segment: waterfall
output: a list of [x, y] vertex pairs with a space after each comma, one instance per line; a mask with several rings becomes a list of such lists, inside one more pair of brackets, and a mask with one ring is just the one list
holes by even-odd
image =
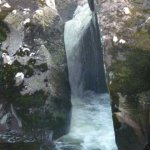
[[100, 43], [100, 38], [97, 21], [96, 14], [90, 10], [89, 6], [90, 5], [86, 4], [82, 6], [78, 6], [75, 12], [72, 20], [66, 22], [65, 29], [64, 37], [66, 50], [68, 67], [69, 73], [69, 79], [71, 87], [72, 96], [71, 97], [73, 107], [72, 111], [71, 128], [69, 134], [61, 138], [56, 141], [56, 150], [117, 150], [117, 146], [116, 146], [113, 126], [109, 95], [108, 95], [106, 86], [104, 70], [102, 49]]

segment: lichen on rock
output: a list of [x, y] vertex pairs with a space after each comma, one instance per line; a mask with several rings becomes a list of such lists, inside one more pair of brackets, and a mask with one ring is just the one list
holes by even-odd
[[[124, 0], [111, 1], [105, 0], [107, 1], [101, 2], [100, 1], [101, 9], [98, 3], [98, 14], [100, 26], [100, 29], [102, 29], [104, 52], [104, 59], [106, 67], [107, 77], [108, 81], [108, 85], [110, 92], [112, 100], [112, 107], [114, 114], [114, 120], [116, 135], [116, 139], [119, 149], [126, 149], [131, 150], [135, 148], [140, 150], [145, 148], [145, 143], [149, 143], [149, 139], [147, 138], [147, 134], [149, 134], [149, 128], [142, 125], [149, 125], [149, 120], [148, 115], [150, 110], [149, 107], [149, 93], [150, 85], [149, 87], [150, 79], [150, 47], [148, 43], [150, 43], [149, 25], [150, 21], [149, 16], [149, 12], [150, 8], [148, 0], [141, 1], [139, 0], [130, 0], [132, 1]], [[129, 140], [132, 140], [134, 144], [129, 144]], [[147, 119], [140, 119], [147, 117]]]
[[[70, 94], [70, 89], [66, 61], [66, 57], [63, 39], [63, 23], [53, 1], [46, 0], [45, 2], [39, 1], [22, 0], [18, 1], [5, 0], [3, 1], [5, 5], [0, 5], [0, 41], [1, 45], [0, 54], [0, 107], [1, 105], [0, 114], [0, 140], [7, 142], [23, 142], [27, 141], [29, 142], [45, 140], [47, 138], [47, 134], [53, 138], [49, 139], [57, 138], [68, 132], [69, 118], [71, 109]], [[5, 138], [6, 133], [9, 137]]]

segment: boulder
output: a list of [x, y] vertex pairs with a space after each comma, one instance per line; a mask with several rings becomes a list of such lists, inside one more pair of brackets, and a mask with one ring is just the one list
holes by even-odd
[[[150, 1], [148, 0], [140, 1], [142, 0], [116, 0], [112, 1], [107, 0], [103, 1], [98, 1], [97, 6], [97, 10], [98, 18], [103, 37], [104, 55], [104, 62], [105, 60], [107, 82], [111, 97], [112, 101], [112, 107], [114, 114], [118, 114], [114, 121], [116, 137], [116, 141], [119, 149], [124, 150], [128, 149], [129, 150], [137, 149], [138, 150], [144, 149], [145, 145], [150, 142], [149, 139], [150, 131], [149, 124], [150, 120], [149, 115], [150, 109], [149, 105], [150, 101], [150, 60], [150, 45], [147, 43], [150, 43], [150, 26], [149, 19], [150, 11], [149, 7]], [[119, 129], [117, 128], [119, 123]], [[134, 142], [134, 145], [130, 144]]]
[[55, 139], [67, 133], [69, 128], [70, 120], [71, 105], [70, 96], [71, 96], [68, 75], [66, 57], [63, 38], [64, 26], [64, 22], [56, 7], [55, 1], [51, 0], [35, 0], [37, 1], [23, 0], [2, 0], [0, 6], [0, 43], [2, 43], [0, 49], [1, 58], [0, 69], [0, 107], [1, 105], [0, 114], [0, 140], [3, 142], [8, 142], [12, 143], [17, 142], [30, 142], [43, 140], [46, 141]]

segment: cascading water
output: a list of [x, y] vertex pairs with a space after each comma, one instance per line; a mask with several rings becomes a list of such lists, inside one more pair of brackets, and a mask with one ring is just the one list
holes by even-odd
[[115, 139], [112, 119], [112, 115], [109, 100], [109, 95], [106, 93], [107, 91], [105, 80], [103, 62], [103, 57], [102, 55], [100, 41], [98, 26], [95, 13], [90, 10], [88, 3], [83, 6], [78, 6], [74, 14], [73, 19], [67, 22], [65, 26], [65, 45], [66, 49], [69, 72], [69, 77], [72, 93], [72, 102], [73, 106], [72, 113], [71, 126], [70, 133], [56, 141], [56, 150], [117, 150]]

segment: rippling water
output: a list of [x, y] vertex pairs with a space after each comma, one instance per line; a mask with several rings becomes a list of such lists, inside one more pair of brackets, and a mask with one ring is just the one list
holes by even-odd
[[72, 98], [73, 106], [71, 129], [70, 133], [56, 141], [56, 149], [59, 150], [117, 150], [117, 148], [115, 142], [114, 130], [113, 128], [112, 115], [109, 102], [109, 98], [108, 94], [98, 95], [89, 94], [81, 98]]

